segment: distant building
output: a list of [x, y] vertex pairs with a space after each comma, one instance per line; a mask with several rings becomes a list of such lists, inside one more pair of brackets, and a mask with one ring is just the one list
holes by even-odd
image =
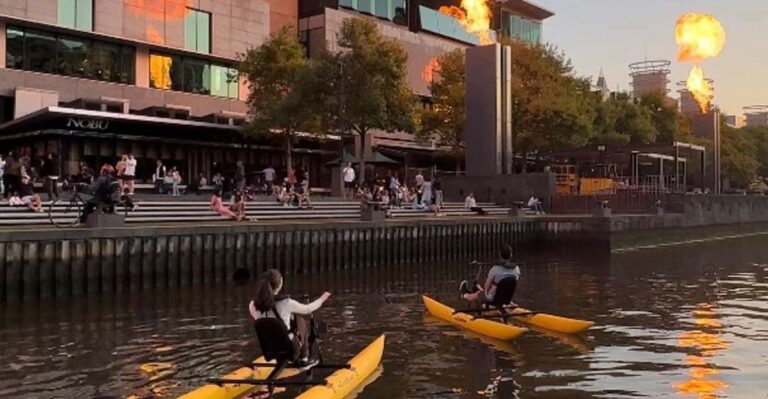
[[724, 117], [724, 121], [727, 126], [734, 128], [741, 128], [745, 126], [746, 126], [746, 119], [744, 116], [736, 115], [725, 115]]
[[609, 99], [611, 95], [611, 92], [608, 86], [606, 77], [602, 68], [601, 69], [597, 81], [593, 87], [593, 91], [597, 93], [601, 96], [602, 100], [605, 101]]
[[633, 98], [638, 99], [652, 92], [660, 92], [666, 95], [668, 91], [669, 78], [671, 62], [667, 60], [652, 60], [646, 61], [636, 62], [629, 65]]
[[749, 127], [768, 126], [768, 105], [755, 105], [755, 106], [744, 107], [745, 115], [745, 125]]

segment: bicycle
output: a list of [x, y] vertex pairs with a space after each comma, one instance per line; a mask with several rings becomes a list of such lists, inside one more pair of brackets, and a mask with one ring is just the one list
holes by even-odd
[[[93, 195], [83, 191], [86, 186], [85, 184], [75, 184], [65, 191], [55, 200], [50, 203], [48, 210], [49, 220], [55, 226], [60, 228], [77, 226], [84, 217], [83, 213]], [[124, 217], [127, 217], [129, 208], [124, 201], [118, 201], [112, 204], [104, 203], [97, 203], [93, 212], [101, 212], [116, 213], [118, 205], [123, 207]]]

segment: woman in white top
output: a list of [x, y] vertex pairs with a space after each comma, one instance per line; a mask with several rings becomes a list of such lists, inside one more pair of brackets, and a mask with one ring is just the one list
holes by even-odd
[[135, 177], [137, 162], [132, 153], [128, 153], [126, 158], [125, 165], [122, 177], [124, 184], [124, 188], [128, 188], [128, 195], [133, 195], [134, 193]]
[[256, 320], [267, 317], [279, 317], [287, 328], [296, 347], [300, 361], [307, 362], [310, 350], [308, 341], [309, 333], [310, 315], [321, 307], [332, 295], [328, 292], [323, 293], [320, 298], [308, 304], [303, 304], [288, 297], [281, 297], [277, 296], [282, 289], [284, 280], [280, 272], [274, 268], [265, 272], [256, 284], [256, 293], [249, 305], [249, 311], [253, 319]]

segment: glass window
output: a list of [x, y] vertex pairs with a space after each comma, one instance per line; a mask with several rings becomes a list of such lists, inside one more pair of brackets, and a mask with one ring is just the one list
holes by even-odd
[[170, 56], [155, 54], [150, 54], [150, 87], [158, 89], [168, 90], [172, 88], [173, 84], [172, 80], [171, 71], [175, 60]]
[[59, 37], [57, 48], [57, 72], [62, 75], [88, 78], [91, 77], [91, 41], [70, 37]]
[[[374, 14], [374, 8], [372, 2], [372, 0], [358, 0], [357, 10], [361, 12], [370, 14]], [[383, 1], [381, 0], [376, 0], [379, 1]]]
[[76, 12], [76, 0], [58, 0], [58, 24], [66, 27], [75, 28]]
[[75, 27], [78, 29], [92, 31], [93, 29], [93, 0], [76, 0], [76, 14]]
[[357, 0], [339, 0], [339, 6], [356, 9], [357, 7]]
[[380, 18], [391, 20], [393, 17], [394, 10], [392, 7], [392, 0], [377, 0], [375, 3], [375, 15]]
[[116, 82], [120, 81], [121, 57], [121, 48], [117, 45], [106, 43], [94, 43], [92, 51], [92, 77], [98, 80]]
[[210, 64], [201, 60], [189, 59], [185, 59], [183, 63], [183, 91], [198, 94], [210, 94], [211, 81], [210, 68]]
[[59, 25], [67, 27], [90, 31], [93, 30], [93, 0], [58, 0], [58, 21]]
[[6, 47], [6, 67], [13, 69], [23, 69], [24, 55], [24, 31], [15, 28], [9, 27], [6, 31], [7, 38]]
[[51, 33], [8, 26], [6, 31], [7, 37], [7, 58], [6, 67], [10, 68], [27, 70], [106, 81], [129, 84], [135, 84], [135, 49], [131, 47], [68, 36], [58, 36]]
[[54, 35], [44, 32], [31, 30], [27, 30], [25, 35], [24, 50], [25, 58], [24, 69], [40, 72], [52, 73], [56, 71], [56, 52], [57, 44]]
[[203, 53], [210, 53], [210, 37], [211, 15], [210, 13], [192, 9], [187, 9], [187, 14], [185, 18], [185, 49]]
[[136, 59], [134, 47], [121, 47], [121, 54], [119, 70], [115, 80], [110, 80], [118, 83], [131, 84], [135, 84], [135, 65]]
[[210, 94], [217, 96], [233, 98], [238, 98], [238, 73], [235, 69], [219, 65], [211, 65], [211, 90]]

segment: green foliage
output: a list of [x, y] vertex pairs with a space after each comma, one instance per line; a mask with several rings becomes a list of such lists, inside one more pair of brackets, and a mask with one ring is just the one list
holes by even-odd
[[512, 47], [512, 63], [513, 129], [515, 136], [515, 148], [522, 154], [566, 148], [582, 147], [589, 142], [593, 134], [593, 123], [596, 114], [595, 107], [596, 100], [587, 80], [575, 76], [570, 62], [555, 48], [550, 46], [532, 45], [513, 39], [503, 38], [501, 43]]
[[279, 130], [285, 147], [288, 167], [292, 166], [292, 146], [298, 131], [317, 132], [317, 110], [313, 102], [312, 89], [313, 77], [311, 63], [304, 55], [304, 49], [298, 41], [296, 32], [289, 28], [283, 28], [277, 32], [266, 42], [260, 46], [249, 50], [242, 61], [240, 68], [250, 85], [250, 91], [247, 102], [252, 120], [246, 132], [247, 135], [256, 136], [268, 135], [274, 130]]
[[721, 128], [721, 166], [723, 175], [729, 180], [731, 186], [745, 188], [756, 177], [758, 169], [760, 165], [757, 160], [757, 147], [756, 136], [744, 129], [735, 129], [728, 126]]
[[435, 78], [429, 86], [432, 97], [432, 107], [419, 110], [418, 117], [420, 125], [416, 132], [416, 137], [423, 141], [436, 138], [440, 144], [449, 148], [452, 156], [459, 162], [463, 153], [464, 143], [464, 135], [466, 127], [465, 96], [465, 60], [464, 51], [460, 49], [445, 54], [438, 58], [438, 67], [435, 73]]
[[[317, 59], [323, 64], [318, 69], [329, 73], [323, 78], [324, 87], [318, 88], [319, 93], [325, 93], [329, 96], [321, 101], [325, 108], [323, 120], [329, 128], [343, 133], [354, 132], [361, 136], [361, 147], [365, 148], [366, 133], [375, 128], [389, 132], [398, 131], [413, 131], [416, 97], [407, 85], [406, 76], [407, 53], [398, 41], [382, 36], [375, 22], [364, 18], [349, 18], [344, 21], [338, 37], [339, 52], [335, 54], [325, 54]], [[360, 178], [364, 180], [364, 173], [360, 173]]]
[[625, 96], [614, 96], [596, 105], [597, 115], [594, 122], [595, 135], [592, 140], [592, 144], [599, 145], [620, 145], [633, 144], [642, 145], [654, 143], [657, 133], [653, 123], [651, 113], [647, 108], [639, 106]]
[[690, 136], [689, 124], [679, 111], [677, 102], [667, 97], [665, 93], [659, 92], [653, 92], [643, 96], [640, 100], [640, 105], [644, 107], [650, 111], [653, 125], [657, 133], [655, 143], [667, 145], [672, 145], [674, 141], [686, 141]]

